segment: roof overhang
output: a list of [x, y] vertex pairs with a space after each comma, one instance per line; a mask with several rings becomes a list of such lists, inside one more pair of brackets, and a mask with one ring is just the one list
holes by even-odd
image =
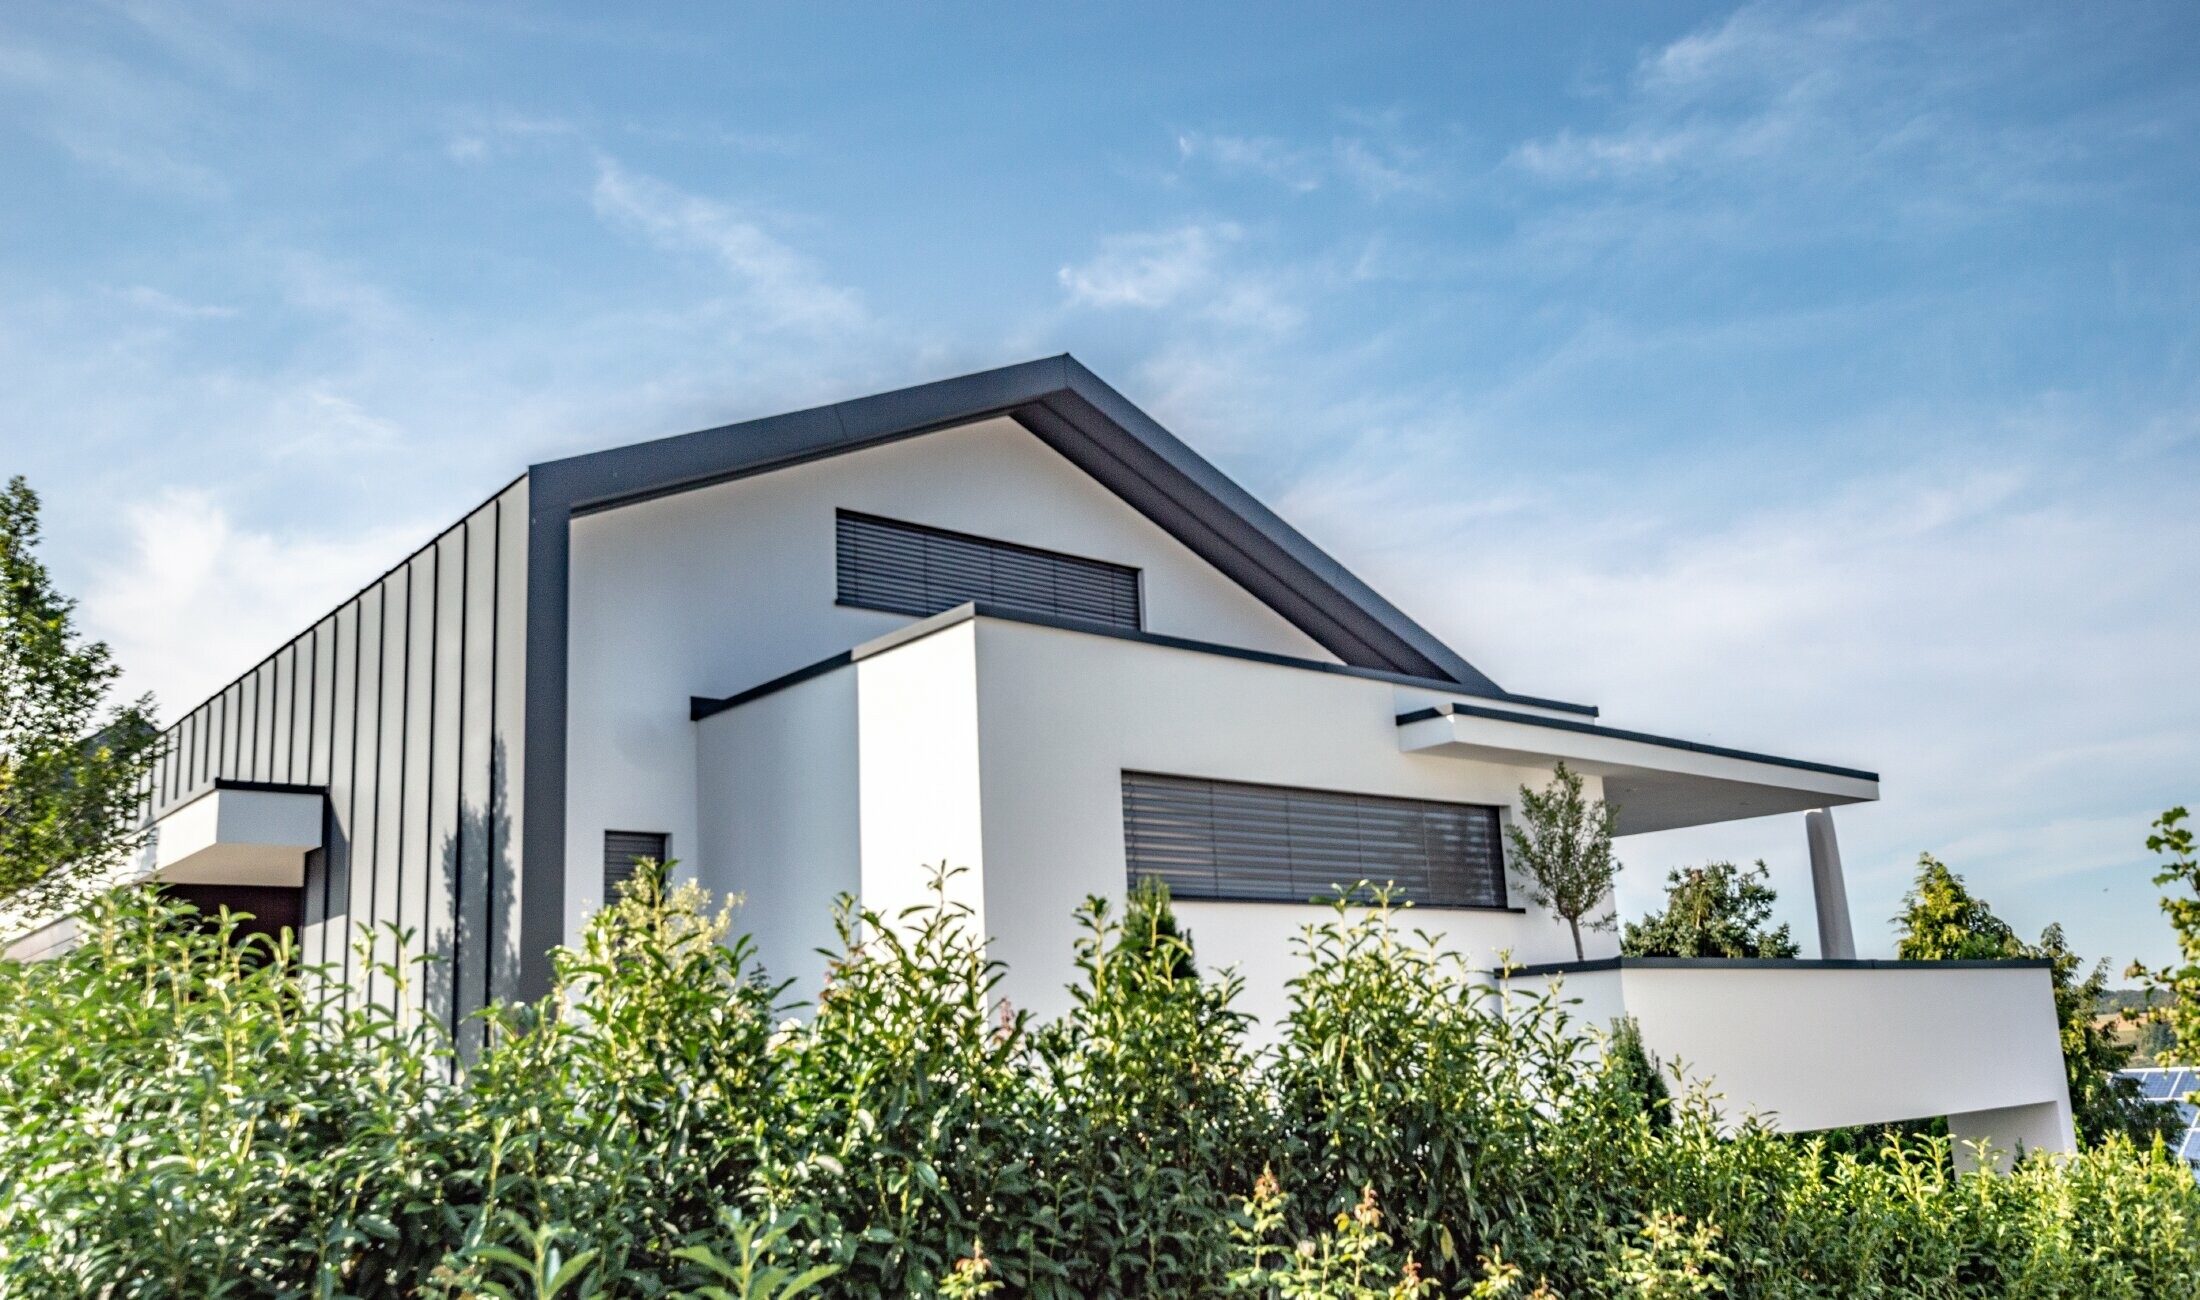
[[202, 796], [155, 821], [149, 848], [152, 877], [170, 883], [276, 886], [302, 886], [305, 855], [323, 844], [325, 794], [320, 788], [221, 782]]
[[548, 462], [531, 468], [535, 508], [562, 506], [570, 515], [591, 513], [991, 418], [1011, 418], [1349, 664], [1453, 682], [1473, 693], [1499, 693], [1496, 684], [1073, 358], [1066, 354], [892, 392]]
[[1449, 702], [1398, 717], [1400, 746], [1405, 750], [1527, 765], [1563, 760], [1574, 770], [1601, 778], [1605, 802], [1617, 809], [1616, 834], [1636, 834], [1877, 800], [1879, 779], [1875, 773], [1603, 727], [1589, 722]]

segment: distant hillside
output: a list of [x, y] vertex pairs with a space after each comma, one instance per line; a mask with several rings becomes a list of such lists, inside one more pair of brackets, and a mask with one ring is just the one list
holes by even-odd
[[2128, 1009], [2137, 1010], [2149, 1005], [2149, 999], [2155, 996], [2148, 990], [2132, 988], [2105, 989], [2096, 1003], [2096, 1013], [2119, 1013]]
[[2153, 1064], [2157, 1055], [2169, 1046], [2169, 1027], [2158, 1022], [2134, 1024], [2124, 1016], [2126, 1011], [2138, 1011], [2156, 1003], [2149, 990], [2123, 988], [2104, 990], [2096, 1004], [2096, 1022], [2111, 1031], [2119, 1042], [2131, 1044], [2135, 1051], [2130, 1065], [2141, 1066]]

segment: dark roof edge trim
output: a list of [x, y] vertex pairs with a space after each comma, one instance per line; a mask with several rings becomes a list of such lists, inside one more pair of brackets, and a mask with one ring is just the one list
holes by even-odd
[[[1197, 520], [1194, 539], [1159, 515], [1154, 520], [1255, 595], [1293, 593], [1303, 609], [1297, 617], [1282, 605], [1277, 610], [1341, 657], [1420, 676], [1444, 676], [1476, 693], [1500, 692], [1493, 681], [1392, 605], [1067, 353], [873, 396], [545, 462], [529, 469], [574, 516], [594, 513], [988, 418], [1057, 421], [1097, 448], [1106, 471], [1084, 470], [1138, 508], [1142, 499], [1165, 501], [1177, 518]], [[1209, 544], [1208, 531], [1225, 541], [1219, 552]]]
[[856, 662], [854, 652], [841, 652], [724, 698], [692, 696], [690, 700], [690, 720], [697, 721], [771, 695]]
[[327, 786], [320, 784], [290, 783], [253, 781], [217, 777], [211, 783], [161, 812], [156, 816], [148, 815], [145, 820], [146, 824], [162, 821], [208, 797], [224, 791], [293, 794], [327, 797]]
[[1647, 957], [1614, 957], [1588, 960], [1551, 962], [1509, 967], [1495, 972], [1506, 977], [1524, 978], [1631, 970], [1686, 970], [1690, 971], [1755, 970], [1835, 971], [1878, 970], [1923, 972], [2007, 969], [2047, 969], [2053, 964], [2047, 958], [1979, 959], [1957, 960], [1696, 958]]
[[1366, 613], [1387, 632], [1456, 681], [1479, 691], [1498, 691], [1496, 683], [1376, 591], [1242, 487], [1070, 355], [1061, 357], [1071, 389], [1145, 446], [1156, 452], [1174, 469], [1316, 577]]
[[[1395, 673], [1122, 628], [1112, 625], [1011, 609], [983, 602], [969, 602], [915, 622], [857, 646], [723, 698], [690, 697], [690, 718], [697, 721], [798, 684], [825, 673], [976, 618], [1047, 628], [1275, 666], [1456, 693], [1471, 693], [1457, 683]], [[1563, 710], [1594, 716], [1595, 707], [1503, 694], [1496, 697], [1520, 704]]]
[[613, 447], [538, 464], [531, 471], [554, 470], [582, 487], [571, 496], [571, 514], [580, 516], [680, 493], [988, 418], [1003, 417], [1066, 386], [1063, 355], [927, 383], [895, 391]]
[[1456, 714], [1516, 723], [1659, 746], [1878, 783], [1878, 773], [1804, 760], [1795, 759], [1564, 719], [1525, 714], [1448, 702], [1397, 716], [1396, 722], [1401, 726]]

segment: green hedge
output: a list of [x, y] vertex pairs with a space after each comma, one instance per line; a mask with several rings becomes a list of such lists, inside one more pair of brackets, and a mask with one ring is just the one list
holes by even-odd
[[1341, 911], [1309, 929], [1281, 1041], [1256, 1052], [1227, 976], [1197, 972], [1161, 898], [1087, 907], [1073, 1012], [1037, 1025], [991, 996], [1000, 975], [949, 905], [893, 919], [843, 915], [841, 951], [819, 1003], [797, 1019], [702, 895], [648, 878], [557, 960], [557, 994], [538, 1008], [499, 1008], [482, 1058], [461, 1069], [440, 1029], [346, 1002], [316, 973], [155, 895], [121, 895], [92, 910], [83, 947], [62, 961], [0, 968], [0, 1296], [781, 1296], [796, 1295], [1291, 1296], [2180, 1297], [2200, 1294], [2200, 1192], [2183, 1164], [2117, 1140], [2075, 1158], [2027, 1160], [2009, 1176], [1954, 1176], [1944, 1143], [1900, 1140], [1862, 1158], [1756, 1129], [1722, 1134], [1699, 1095], [1654, 1100], [1629, 1052], [1603, 1050], [1558, 1002], [1502, 1016], [1492, 991], [1410, 933], [1410, 913]]

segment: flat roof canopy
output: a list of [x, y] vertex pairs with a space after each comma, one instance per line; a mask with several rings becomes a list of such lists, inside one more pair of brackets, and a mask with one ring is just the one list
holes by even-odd
[[1608, 728], [1587, 722], [1452, 703], [1401, 715], [1398, 719], [1401, 749], [1521, 764], [1537, 764], [1560, 758], [1577, 771], [1602, 778], [1605, 802], [1617, 808], [1616, 834], [1637, 834], [1877, 800], [1879, 779], [1875, 773]]
[[221, 780], [212, 790], [155, 821], [150, 846], [151, 874], [171, 883], [295, 886], [303, 884], [305, 854], [323, 845], [324, 793], [317, 787], [256, 785]]

